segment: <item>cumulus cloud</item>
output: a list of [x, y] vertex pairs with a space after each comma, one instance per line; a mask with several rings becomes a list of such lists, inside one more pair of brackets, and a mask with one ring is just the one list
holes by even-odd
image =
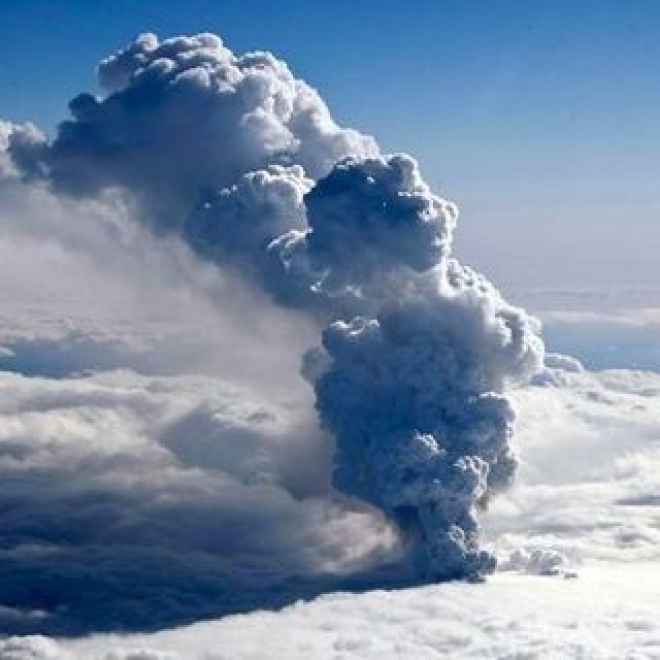
[[[10, 152], [10, 148], [14, 148], [28, 152], [36, 145], [40, 145], [44, 142], [45, 137], [36, 127], [31, 124], [19, 125], [9, 122], [0, 120], [0, 182], [19, 175], [19, 168], [16, 167]], [[29, 163], [30, 169], [39, 167], [37, 163]], [[27, 160], [22, 164], [27, 167], [28, 163]]]
[[[376, 512], [339, 500], [328, 487], [331, 443], [315, 422], [310, 392], [298, 374], [299, 354], [316, 338], [313, 324], [296, 312], [280, 310], [248, 284], [195, 258], [181, 242], [154, 238], [134, 223], [124, 207], [97, 200], [79, 201], [55, 195], [40, 184], [23, 185], [13, 174], [5, 180], [0, 205], [0, 268], [3, 305], [0, 311], [0, 380], [0, 471], [3, 475], [3, 587], [0, 597], [0, 626], [3, 631], [75, 631], [162, 626], [225, 612], [277, 604], [332, 588], [349, 588], [348, 575], [364, 575], [377, 564], [396, 560], [398, 542], [392, 528]], [[95, 373], [131, 370], [103, 377]]]
[[279, 308], [246, 281], [198, 259], [180, 240], [155, 237], [138, 225], [123, 204], [98, 200], [76, 200], [55, 194], [40, 184], [25, 185], [15, 175], [0, 181], [0, 294], [4, 302], [0, 309], [0, 369], [60, 377], [99, 368], [132, 368], [143, 372], [166, 374], [200, 371], [260, 390], [307, 396], [297, 374], [300, 353], [315, 339], [317, 331], [312, 323], [299, 313]]

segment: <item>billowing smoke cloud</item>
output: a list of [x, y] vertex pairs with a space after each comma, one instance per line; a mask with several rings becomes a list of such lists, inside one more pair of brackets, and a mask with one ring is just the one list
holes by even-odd
[[336, 446], [332, 482], [337, 491], [382, 510], [399, 529], [407, 550], [404, 564], [424, 579], [477, 578], [493, 570], [495, 559], [480, 547], [476, 510], [513, 479], [516, 463], [509, 446], [514, 414], [504, 392], [508, 385], [528, 379], [542, 364], [543, 347], [535, 321], [507, 303], [484, 277], [455, 261], [450, 252], [457, 215], [455, 206], [430, 192], [411, 156], [381, 154], [373, 139], [336, 125], [319, 96], [270, 53], [233, 54], [213, 35], [167, 39], [146, 35], [98, 66], [101, 96], [80, 95], [70, 103], [73, 118], [64, 122], [51, 142], [32, 129], [3, 128], [9, 155], [0, 165], [18, 170], [29, 180], [46, 182], [55, 193], [77, 198], [110, 199], [151, 230], [181, 237], [195, 252], [315, 324], [323, 339], [304, 354], [302, 372], [313, 386], [321, 425], [333, 435]]
[[53, 143], [31, 139], [12, 140], [10, 149], [25, 172], [35, 176], [47, 176], [58, 190], [79, 195], [96, 195], [100, 190], [117, 187], [128, 190], [140, 204], [143, 218], [161, 229], [180, 226], [192, 206], [205, 193], [234, 184], [242, 174], [273, 164], [287, 165], [298, 162], [312, 178], [325, 175], [336, 161], [350, 154], [364, 155], [377, 152], [374, 140], [351, 130], [339, 128], [333, 121], [325, 104], [314, 90], [291, 74], [286, 64], [267, 53], [256, 52], [237, 57], [213, 34], [169, 39], [161, 42], [149, 33], [98, 66], [98, 76], [102, 97], [81, 94], [70, 102], [71, 120], [63, 122]]
[[[412, 293], [427, 281], [423, 275], [433, 271], [448, 254], [452, 231], [457, 211], [453, 205], [433, 195], [421, 178], [415, 161], [411, 157], [400, 155], [365, 159], [351, 158], [338, 163], [330, 174], [320, 180], [304, 198], [308, 229], [303, 232], [293, 230], [272, 243], [270, 251], [278, 254], [286, 274], [291, 272], [298, 286], [322, 299], [332, 316], [354, 313], [374, 313], [382, 303], [393, 296]], [[431, 286], [438, 282], [433, 272]]]
[[479, 549], [474, 506], [511, 482], [516, 465], [507, 443], [512, 431], [513, 410], [501, 393], [504, 377], [526, 376], [535, 364], [535, 346], [528, 344], [524, 321], [516, 311], [505, 308], [487, 309], [493, 302], [487, 298], [475, 302], [438, 296], [393, 304], [381, 310], [376, 319], [357, 318], [348, 323], [336, 322], [324, 333], [324, 349], [331, 362], [315, 383], [322, 422], [337, 434], [335, 486], [383, 509], [416, 538], [415, 560], [423, 574], [433, 578], [474, 577], [493, 569], [493, 558]]
[[[261, 268], [263, 284], [281, 302], [305, 308], [331, 322], [320, 349], [307, 353], [304, 370], [315, 387], [321, 421], [337, 439], [334, 485], [340, 490], [385, 510], [414, 541], [414, 563], [423, 575], [435, 578], [478, 576], [493, 569], [493, 558], [479, 549], [475, 505], [511, 481], [516, 465], [508, 446], [514, 414], [503, 393], [507, 381], [522, 381], [537, 371], [543, 350], [534, 323], [523, 311], [509, 306], [487, 280], [449, 257], [457, 211], [453, 205], [432, 194], [422, 179], [414, 160], [407, 156], [344, 159], [308, 191], [302, 177], [254, 175], [278, 195], [265, 210], [260, 196], [251, 208], [242, 206], [243, 216], [214, 214], [203, 217], [215, 229], [227, 221], [230, 241], [236, 227], [253, 227], [268, 215], [277, 228], [288, 199], [291, 219], [306, 219], [305, 229], [294, 229], [269, 243], [266, 263]], [[221, 262], [226, 262], [224, 234], [218, 230], [205, 248]], [[253, 247], [259, 244], [243, 229]], [[224, 202], [234, 191], [219, 198]]]
[[314, 383], [321, 420], [336, 435], [337, 447], [334, 481], [337, 488], [387, 511], [415, 540], [414, 561], [423, 574], [435, 578], [476, 576], [493, 569], [493, 558], [479, 549], [474, 505], [510, 482], [516, 465], [507, 444], [512, 431], [513, 411], [502, 393], [507, 379], [521, 380], [536, 372], [542, 348], [529, 317], [504, 302], [496, 290], [482, 277], [448, 259], [456, 212], [454, 206], [431, 194], [410, 157], [398, 156], [373, 159], [351, 159], [341, 162], [305, 196], [309, 230], [289, 234], [273, 244], [292, 263], [304, 263], [293, 272], [307, 275], [307, 290], [317, 294], [335, 317], [351, 311], [357, 314], [351, 319], [334, 321], [324, 333], [322, 350], [307, 355], [307, 372]]

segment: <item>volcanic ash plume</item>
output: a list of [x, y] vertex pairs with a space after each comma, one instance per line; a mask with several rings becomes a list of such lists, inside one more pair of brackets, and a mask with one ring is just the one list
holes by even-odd
[[107, 190], [119, 191], [134, 207], [141, 222], [158, 232], [177, 233], [199, 254], [267, 291], [278, 304], [308, 313], [322, 332], [321, 346], [306, 352], [302, 371], [314, 387], [321, 424], [336, 438], [333, 481], [336, 490], [380, 508], [400, 529], [417, 573], [428, 579], [477, 577], [493, 569], [495, 559], [479, 547], [476, 508], [513, 479], [516, 463], [509, 446], [514, 414], [504, 394], [507, 385], [528, 379], [541, 365], [543, 348], [534, 319], [507, 303], [485, 278], [451, 258], [451, 240], [458, 213], [454, 205], [432, 194], [411, 157], [382, 155], [373, 139], [335, 124], [321, 98], [302, 81], [295, 79], [285, 64], [266, 52], [236, 56], [211, 34], [162, 41], [149, 34], [100, 64], [99, 77], [104, 96], [81, 95], [71, 102], [72, 120], [63, 123], [55, 140], [7, 138], [14, 163], [29, 177], [46, 178], [54, 189], [74, 196], [96, 196]]
[[508, 446], [514, 413], [502, 393], [507, 381], [524, 379], [538, 369], [543, 349], [532, 322], [523, 312], [508, 305], [485, 279], [449, 259], [450, 238], [456, 214], [454, 207], [432, 195], [421, 180], [414, 161], [404, 156], [341, 163], [305, 197], [311, 226], [305, 238], [307, 259], [322, 276], [313, 287], [362, 310], [350, 320], [335, 320], [323, 333], [323, 349], [307, 356], [307, 371], [314, 383], [321, 423], [335, 434], [337, 444], [334, 477], [335, 488], [381, 508], [396, 521], [412, 543], [414, 563], [423, 576], [435, 579], [478, 576], [492, 569], [495, 560], [478, 547], [475, 505], [511, 482], [516, 464]]

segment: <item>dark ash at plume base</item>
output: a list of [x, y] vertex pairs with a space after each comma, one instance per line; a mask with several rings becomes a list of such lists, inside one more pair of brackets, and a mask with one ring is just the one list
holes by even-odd
[[159, 40], [153, 35], [145, 35], [98, 66], [101, 96], [81, 95], [70, 103], [72, 118], [63, 123], [51, 142], [32, 129], [13, 127], [6, 138], [14, 167], [30, 180], [45, 180], [60, 195], [99, 198], [110, 194], [134, 210], [134, 217], [155, 232], [180, 236], [195, 252], [266, 291], [278, 304], [308, 313], [318, 323], [322, 344], [304, 355], [303, 372], [313, 386], [320, 421], [336, 440], [333, 481], [336, 490], [379, 508], [398, 525], [408, 544], [410, 563], [423, 579], [477, 578], [493, 570], [495, 559], [480, 547], [476, 508], [511, 482], [517, 465], [509, 446], [514, 414], [505, 394], [508, 385], [525, 381], [542, 366], [543, 348], [535, 320], [506, 302], [489, 281], [451, 257], [452, 234], [457, 220], [456, 206], [431, 193], [411, 156], [382, 154], [372, 138], [336, 125], [320, 96], [271, 54], [259, 52], [236, 56], [214, 34]]

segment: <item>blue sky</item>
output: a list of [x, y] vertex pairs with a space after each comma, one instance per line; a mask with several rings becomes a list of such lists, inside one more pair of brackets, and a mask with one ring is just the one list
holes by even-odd
[[50, 1], [15, 2], [5, 0], [0, 6], [0, 116], [15, 120], [29, 119], [50, 130], [65, 116], [67, 100], [82, 90], [95, 90], [94, 64], [142, 31], [153, 31], [162, 36], [201, 31], [216, 31], [233, 50], [268, 49], [288, 61], [293, 71], [319, 89], [339, 121], [375, 135], [386, 150], [410, 152], [422, 162], [426, 179], [441, 193], [459, 202], [463, 215], [457, 242], [462, 255], [511, 287], [546, 286], [657, 285], [656, 245], [660, 245], [660, 196], [656, 179], [660, 164], [658, 64], [660, 60], [660, 3], [649, 1], [421, 1], [410, 4], [375, 0], [322, 2], [210, 1]]

